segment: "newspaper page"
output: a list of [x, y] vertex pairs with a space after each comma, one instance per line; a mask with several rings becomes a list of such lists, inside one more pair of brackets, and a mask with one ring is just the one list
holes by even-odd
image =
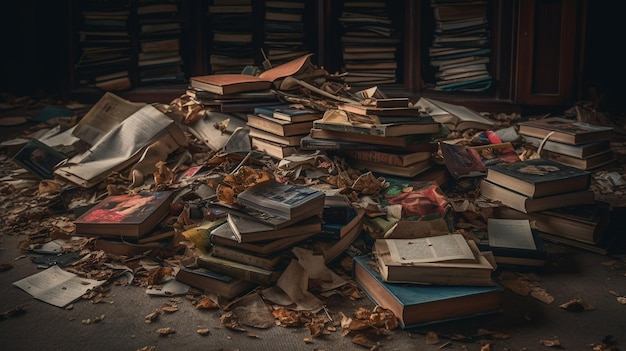
[[122, 98], [110, 92], [106, 92], [102, 98], [83, 116], [73, 131], [73, 135], [92, 146], [96, 144], [100, 139], [122, 123], [127, 118], [148, 104], [139, 102], [132, 102]]
[[459, 261], [468, 261], [473, 262], [477, 259], [464, 237], [459, 234], [446, 234], [436, 236], [412, 239], [378, 239], [385, 240], [389, 249], [391, 258], [394, 262], [411, 264], [412, 263], [425, 263]]

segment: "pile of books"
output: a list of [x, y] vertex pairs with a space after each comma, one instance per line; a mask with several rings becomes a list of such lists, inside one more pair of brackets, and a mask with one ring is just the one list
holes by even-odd
[[542, 119], [528, 121], [519, 123], [519, 134], [523, 136], [526, 142], [538, 150], [542, 157], [567, 165], [584, 170], [590, 170], [613, 162], [616, 158], [610, 146], [610, 141], [614, 132], [612, 127], [595, 125], [561, 117], [550, 117]]
[[264, 286], [270, 286], [278, 280], [285, 266], [286, 253], [296, 245], [322, 232], [322, 216], [324, 209], [325, 193], [306, 186], [280, 183], [272, 180], [254, 186], [237, 195], [237, 202], [233, 205], [227, 205], [219, 202], [212, 204], [228, 213], [226, 221], [209, 232], [211, 247], [209, 252], [199, 257], [197, 263], [199, 267]]
[[[266, 58], [273, 66], [278, 65], [306, 54], [310, 52], [305, 39], [307, 22], [305, 13], [313, 9], [306, 9], [307, 3], [303, 0], [295, 1], [265, 1], [265, 10], [263, 26], [264, 28], [264, 35], [263, 46], [266, 53]], [[263, 65], [265, 69], [269, 68], [265, 62]]]
[[259, 106], [254, 109], [252, 114], [248, 114], [247, 119], [247, 126], [249, 127], [252, 147], [267, 154], [272, 157], [278, 159], [282, 159], [297, 152], [302, 138], [309, 134], [314, 121], [322, 116], [322, 112], [307, 108], [301, 108], [288, 104], [281, 104], [277, 105]]
[[210, 73], [218, 74], [225, 73], [240, 73], [243, 69], [246, 66], [255, 64], [253, 48], [254, 19], [253, 14], [252, 1], [240, 1], [234, 2], [226, 0], [212, 0], [208, 8], [209, 21], [213, 35], [210, 42], [210, 55], [209, 59], [210, 69]]
[[594, 202], [594, 193], [590, 188], [591, 174], [586, 171], [543, 158], [537, 158], [516, 162], [498, 164], [488, 167], [487, 174], [480, 184], [480, 193], [487, 198], [498, 201], [503, 205], [524, 213], [528, 213], [562, 207], [566, 205], [577, 205], [590, 204]]
[[163, 83], [181, 83], [187, 81], [182, 68], [183, 59], [180, 53], [181, 27], [178, 4], [168, 0], [138, 3], [137, 11], [138, 21], [140, 28], [138, 62], [140, 84]]
[[346, 82], [351, 85], [371, 86], [396, 82], [396, 75], [399, 68], [397, 62], [397, 49], [400, 39], [389, 16], [388, 2], [375, 0], [368, 1], [344, 1], [341, 16], [337, 19], [343, 31], [341, 35], [343, 66], [343, 70], [348, 73], [345, 78]]
[[388, 106], [377, 105], [378, 101], [382, 104], [384, 100], [378, 100], [375, 105], [340, 104], [337, 109], [326, 111], [321, 119], [314, 121], [309, 135], [301, 140], [301, 149], [306, 150], [323, 149], [341, 152], [344, 156], [349, 158], [353, 167], [389, 175], [408, 177], [414, 176], [427, 170], [433, 165], [431, 155], [436, 149], [436, 145], [431, 144], [432, 136], [440, 131], [440, 124], [428, 115], [422, 114], [416, 109], [408, 106], [408, 101], [394, 100], [394, 105]]
[[410, 239], [376, 239], [373, 248], [373, 258], [365, 256], [355, 258], [353, 272], [355, 280], [373, 302], [394, 312], [402, 328], [412, 327], [501, 311], [503, 289], [491, 278], [494, 267], [473, 241], [467, 241], [461, 234], [441, 234]]
[[461, 1], [431, 0], [435, 22], [435, 30], [432, 47], [429, 49], [430, 63], [437, 70], [434, 74], [435, 80], [435, 89], [445, 91], [484, 91], [491, 86], [492, 79], [487, 66], [491, 52], [490, 45], [491, 45], [487, 6], [487, 1]]

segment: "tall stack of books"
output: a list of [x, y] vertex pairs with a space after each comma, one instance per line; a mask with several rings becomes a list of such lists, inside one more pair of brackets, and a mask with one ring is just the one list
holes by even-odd
[[284, 253], [299, 243], [321, 232], [325, 198], [325, 193], [306, 186], [285, 184], [271, 180], [254, 186], [237, 195], [237, 203], [232, 206], [216, 203], [216, 205], [228, 212], [228, 221], [210, 231], [210, 239], [212, 247], [210, 252], [198, 258], [198, 263], [200, 267], [266, 286], [276, 282], [280, 275], [284, 260]]
[[178, 3], [174, 0], [144, 0], [138, 2], [137, 11], [139, 28], [139, 52], [138, 56], [139, 78], [139, 84], [164, 83], [180, 83], [185, 81], [185, 75], [182, 68], [183, 59], [180, 53], [181, 33], [181, 24], [178, 16], [179, 12]]
[[490, 33], [487, 6], [487, 1], [479, 1], [467, 0], [463, 1], [431, 0], [431, 6], [433, 10], [435, 22], [435, 28], [432, 46], [429, 50], [430, 64], [437, 70], [434, 74], [436, 90], [449, 91], [484, 91], [491, 86], [492, 78], [487, 67], [490, 57], [491, 50]]
[[273, 66], [281, 64], [306, 54], [310, 52], [305, 39], [306, 30], [307, 23], [305, 13], [310, 10], [306, 8], [306, 2], [303, 0], [295, 1], [265, 1], [264, 28], [264, 36], [263, 45], [266, 56], [269, 61]]
[[519, 123], [519, 134], [523, 136], [526, 141], [540, 152], [541, 157], [584, 170], [590, 170], [613, 162], [616, 158], [610, 146], [610, 141], [614, 132], [611, 126], [601, 126], [584, 123], [561, 117], [550, 117], [545, 119], [532, 120]]
[[293, 154], [298, 152], [298, 147], [302, 138], [308, 135], [313, 125], [313, 121], [321, 117], [322, 112], [316, 110], [305, 108], [296, 108], [289, 104], [278, 104], [280, 105], [259, 106], [254, 108], [253, 113], [248, 115], [247, 122], [250, 132], [252, 147], [259, 150], [276, 159], [282, 159]]
[[502, 289], [492, 278], [494, 267], [472, 241], [468, 241], [459, 234], [443, 234], [433, 236], [409, 239], [376, 239], [373, 250], [373, 260], [368, 257], [355, 257], [353, 273], [356, 282], [374, 303], [394, 312], [402, 328], [414, 327], [501, 311]]
[[304, 150], [321, 144], [336, 145], [335, 150], [342, 153], [346, 157], [350, 159], [351, 166], [370, 170], [378, 173], [408, 177], [414, 176], [429, 169], [432, 165], [432, 154], [437, 146], [430, 143], [433, 134], [437, 133], [440, 128], [440, 123], [434, 121], [431, 116], [420, 114], [418, 110], [408, 107], [408, 103], [399, 101], [402, 105], [387, 107], [382, 107], [359, 105], [340, 104], [336, 110], [327, 110], [321, 119], [314, 121], [309, 138], [302, 140], [301, 146]]
[[131, 88], [131, 81], [129, 75], [129, 67], [131, 59], [131, 50], [130, 35], [128, 27], [128, 20], [130, 13], [128, 0], [94, 1], [84, 1], [80, 10], [82, 19], [78, 31], [81, 56], [76, 66], [80, 86], [94, 86], [109, 91], [116, 91]]
[[210, 54], [209, 61], [210, 73], [240, 73], [246, 65], [255, 65], [255, 53], [253, 47], [254, 20], [252, 0], [238, 0], [234, 1], [224, 0], [212, 0], [208, 8], [208, 13], [210, 26], [209, 31], [211, 40], [210, 45]]
[[594, 202], [594, 192], [590, 190], [591, 176], [589, 172], [546, 159], [538, 158], [516, 162], [498, 164], [488, 167], [487, 174], [480, 184], [480, 191], [482, 196], [498, 201], [503, 205], [524, 213], [528, 213], [557, 208], [567, 205], [577, 205], [590, 204]]
[[387, 2], [375, 0], [368, 1], [344, 1], [343, 10], [338, 20], [343, 31], [341, 35], [343, 66], [343, 70], [348, 73], [345, 78], [346, 82], [351, 85], [371, 86], [396, 82], [398, 67], [397, 53], [400, 40], [399, 33], [395, 30], [387, 8]]

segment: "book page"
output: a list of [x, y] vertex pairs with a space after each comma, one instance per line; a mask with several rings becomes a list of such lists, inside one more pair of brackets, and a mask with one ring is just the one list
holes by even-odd
[[435, 236], [413, 239], [381, 239], [387, 242], [392, 261], [403, 264], [439, 262], [465, 260], [475, 262], [476, 258], [464, 237], [459, 234], [447, 234]]
[[145, 103], [138, 103], [129, 101], [111, 93], [107, 92], [85, 115], [76, 126], [73, 131], [73, 135], [92, 146], [108, 133], [121, 124], [121, 122], [146, 105]]
[[66, 172], [88, 181], [99, 175], [112, 169], [128, 160], [137, 153], [159, 134], [165, 130], [174, 121], [153, 107], [148, 105], [134, 113], [106, 135], [100, 139], [98, 143], [84, 153], [69, 159], [66, 165], [57, 169], [56, 173], [62, 176]]
[[489, 245], [493, 247], [501, 247], [536, 250], [536, 246], [533, 238], [529, 220], [522, 219], [518, 220], [514, 219], [502, 219], [488, 218], [488, 229]]
[[58, 307], [64, 307], [74, 301], [87, 292], [92, 289], [103, 284], [105, 281], [99, 281], [80, 277], [75, 274], [66, 271], [55, 265], [47, 269], [15, 282], [13, 284], [40, 300]]

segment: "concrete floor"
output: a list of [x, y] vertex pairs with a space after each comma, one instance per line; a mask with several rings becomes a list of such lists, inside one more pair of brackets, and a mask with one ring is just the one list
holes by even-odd
[[[229, 330], [220, 324], [221, 310], [199, 310], [183, 297], [174, 297], [180, 310], [170, 314], [164, 314], [152, 324], [146, 324], [143, 318], [173, 298], [148, 296], [143, 288], [131, 286], [114, 286], [103, 303], [93, 304], [85, 299], [77, 301], [71, 310], [62, 309], [35, 299], [11, 283], [38, 272], [37, 266], [16, 247], [21, 237], [2, 232], [0, 236], [0, 263], [10, 263], [15, 267], [0, 274], [0, 349], [9, 351], [28, 350], [137, 350], [153, 345], [155, 350], [303, 350], [369, 349], [351, 342], [351, 336], [343, 336], [340, 328], [308, 343], [303, 340], [311, 336], [308, 329], [277, 326], [266, 329], [245, 328], [245, 332]], [[554, 297], [554, 302], [548, 304], [530, 296], [521, 296], [507, 289], [505, 293], [502, 313], [427, 327], [416, 330], [395, 330], [389, 335], [378, 338], [374, 344], [378, 350], [481, 350], [481, 339], [491, 344], [490, 350], [541, 350], [550, 348], [541, 344], [541, 340], [559, 341], [561, 350], [589, 350], [609, 339], [618, 343], [609, 350], [626, 348], [626, 305], [620, 303], [615, 295], [626, 296], [626, 260], [622, 257], [609, 257], [572, 248], [548, 243], [549, 257], [545, 271], [531, 275], [540, 287]], [[329, 314], [336, 320], [340, 319], [339, 311], [349, 315], [359, 306], [374, 307], [366, 297], [355, 301], [345, 300], [328, 306]], [[573, 299], [580, 299], [594, 306], [593, 310], [572, 312], [558, 306]], [[425, 332], [436, 331], [442, 341], [435, 345], [427, 345]], [[509, 338], [479, 337], [481, 329], [504, 334]], [[155, 331], [163, 327], [172, 327], [176, 332], [164, 338]], [[24, 306], [23, 314], [10, 315], [5, 312]], [[83, 320], [102, 317], [100, 323], [84, 324]], [[201, 328], [207, 328], [211, 331], [205, 337], [196, 332]], [[454, 340], [459, 334], [470, 338], [463, 340]]]

